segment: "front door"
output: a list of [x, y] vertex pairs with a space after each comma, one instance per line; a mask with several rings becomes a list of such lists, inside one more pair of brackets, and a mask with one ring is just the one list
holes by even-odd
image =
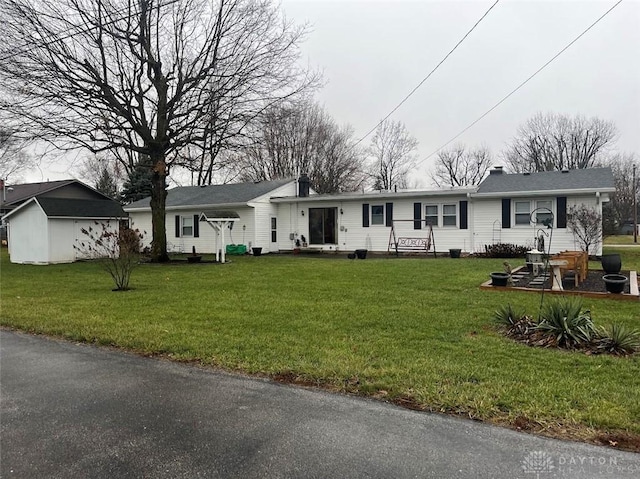
[[314, 245], [337, 244], [336, 231], [337, 208], [309, 208], [309, 228], [310, 244]]

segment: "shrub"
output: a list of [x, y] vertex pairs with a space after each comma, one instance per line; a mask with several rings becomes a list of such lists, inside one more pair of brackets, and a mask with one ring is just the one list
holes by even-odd
[[484, 256], [491, 258], [524, 258], [527, 252], [531, 248], [514, 244], [506, 243], [499, 243], [491, 245], [485, 245], [485, 252]]
[[515, 310], [510, 303], [499, 307], [494, 314], [494, 319], [496, 323], [502, 326], [509, 328], [516, 324], [524, 315], [524, 311], [520, 310]]
[[598, 348], [604, 352], [612, 354], [625, 355], [632, 354], [640, 350], [640, 331], [636, 329], [631, 329], [621, 324], [612, 324], [606, 327], [602, 327], [598, 329], [599, 339], [598, 344]]
[[560, 347], [573, 348], [591, 342], [594, 337], [597, 337], [596, 330], [589, 310], [582, 312], [582, 300], [576, 296], [571, 298], [562, 298], [558, 300], [550, 301], [545, 305], [542, 311], [540, 320], [536, 328], [540, 332], [549, 337], [552, 343]]
[[124, 291], [129, 289], [130, 279], [133, 270], [139, 263], [141, 241], [144, 235], [139, 231], [119, 226], [120, 222], [116, 220], [114, 226], [111, 221], [102, 222], [94, 221], [95, 227], [82, 228], [81, 232], [85, 236], [83, 240], [77, 239], [74, 247], [80, 254], [86, 258], [99, 261], [103, 268], [111, 277], [115, 284], [115, 291]]

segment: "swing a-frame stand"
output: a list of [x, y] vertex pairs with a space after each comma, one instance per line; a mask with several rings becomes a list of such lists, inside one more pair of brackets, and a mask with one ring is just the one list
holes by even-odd
[[[393, 220], [390, 233], [388, 247], [388, 255], [394, 250], [397, 256], [402, 252], [423, 253], [428, 254], [431, 249], [435, 258], [436, 256], [435, 243], [432, 225], [424, 219], [416, 220]], [[426, 232], [426, 235], [417, 236], [422, 232]]]

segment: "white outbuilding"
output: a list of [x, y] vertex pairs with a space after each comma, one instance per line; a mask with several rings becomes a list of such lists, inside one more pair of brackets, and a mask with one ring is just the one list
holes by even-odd
[[73, 246], [87, 237], [81, 230], [96, 227], [96, 222], [107, 224], [116, 231], [119, 227], [119, 219], [126, 215], [118, 202], [108, 199], [66, 198], [35, 196], [20, 205], [5, 215], [3, 219], [8, 224], [8, 246], [11, 263], [35, 264], [68, 263], [79, 259], [81, 254]]

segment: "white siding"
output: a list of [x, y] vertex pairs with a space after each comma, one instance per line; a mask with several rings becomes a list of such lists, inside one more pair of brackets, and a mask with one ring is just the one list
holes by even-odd
[[403, 198], [351, 198], [341, 201], [303, 201], [279, 204], [277, 212], [279, 221], [284, 234], [280, 234], [279, 246], [281, 250], [292, 250], [295, 242], [289, 239], [289, 234], [293, 234], [296, 239], [304, 236], [309, 241], [309, 208], [337, 208], [337, 221], [336, 244], [320, 245], [310, 245], [325, 250], [351, 251], [362, 248], [377, 252], [387, 252], [391, 228], [384, 225], [363, 226], [363, 204], [384, 206], [388, 203], [393, 203], [393, 215], [395, 222], [396, 237], [422, 238], [429, 236], [426, 228], [413, 230], [414, 201], [422, 203], [422, 218], [424, 218], [424, 205], [433, 201], [443, 204], [455, 204], [457, 213], [457, 227], [434, 227], [434, 239], [437, 251], [446, 251], [450, 248], [468, 249], [470, 242], [470, 229], [460, 230], [460, 212], [456, 206], [467, 197], [458, 195], [449, 197], [439, 197], [435, 200], [422, 196]]
[[82, 241], [88, 238], [79, 231], [82, 227], [87, 228], [94, 225], [92, 221], [84, 220], [62, 219], [48, 219], [48, 234], [49, 262], [53, 263], [64, 262], [73, 262], [79, 256], [74, 248], [77, 239]]
[[49, 262], [48, 231], [48, 225], [46, 216], [38, 204], [32, 202], [13, 215], [8, 220], [9, 226], [8, 230], [9, 234], [8, 241], [10, 259], [12, 263], [28, 263], [45, 264]]
[[[501, 198], [482, 199], [474, 198], [472, 207], [473, 227], [473, 248], [475, 252], [483, 252], [486, 245], [497, 243], [510, 243], [530, 247], [534, 247], [534, 240], [539, 234], [541, 229], [545, 234], [545, 248], [551, 247], [551, 253], [567, 250], [579, 250], [580, 246], [570, 228], [557, 228], [555, 222], [551, 239], [548, 235], [551, 231], [540, 225], [516, 225], [514, 221], [514, 202], [532, 200], [551, 200], [553, 211], [557, 222], [557, 199], [553, 197], [524, 197], [512, 198], [511, 209], [511, 228], [502, 228], [502, 202]], [[585, 204], [590, 207], [596, 207], [599, 213], [602, 214], [602, 203], [596, 201], [595, 195], [589, 196], [567, 197], [567, 209], [575, 205]], [[590, 253], [601, 255], [602, 247], [601, 243], [595, 252]]]

